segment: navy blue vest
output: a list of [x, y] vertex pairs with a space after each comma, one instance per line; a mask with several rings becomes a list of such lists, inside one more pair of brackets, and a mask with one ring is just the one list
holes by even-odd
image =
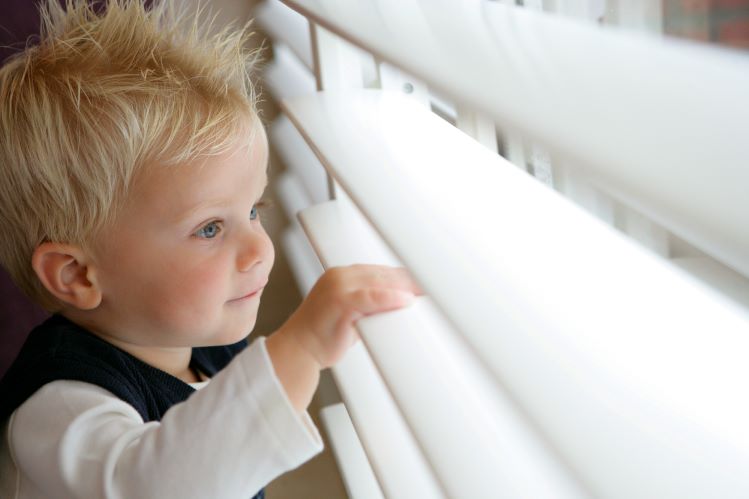
[[[4, 421], [42, 386], [56, 380], [77, 380], [100, 386], [134, 407], [145, 421], [159, 421], [171, 406], [188, 398], [195, 390], [185, 382], [145, 363], [92, 334], [60, 315], [54, 315], [32, 330], [17, 358], [0, 382], [0, 423]], [[245, 340], [232, 345], [224, 346], [194, 348], [190, 366], [211, 377], [227, 365], [234, 356], [246, 347]], [[262, 489], [254, 498], [259, 499], [265, 497]]]

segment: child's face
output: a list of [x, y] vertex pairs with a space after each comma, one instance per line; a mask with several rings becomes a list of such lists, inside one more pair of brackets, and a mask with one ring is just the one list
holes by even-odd
[[181, 167], [157, 167], [141, 177], [132, 190], [125, 207], [115, 226], [106, 232], [101, 248], [96, 251], [97, 277], [104, 296], [95, 322], [101, 333], [118, 340], [142, 346], [176, 347], [226, 344], [239, 341], [254, 328], [261, 295], [274, 261], [273, 247], [254, 209], [266, 186], [267, 147], [263, 134], [257, 134], [249, 148], [241, 140], [225, 153]]

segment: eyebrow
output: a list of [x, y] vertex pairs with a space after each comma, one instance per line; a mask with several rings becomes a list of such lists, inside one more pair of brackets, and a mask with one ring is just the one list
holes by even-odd
[[[219, 208], [224, 208], [229, 206], [232, 204], [230, 200], [226, 198], [214, 202], [210, 201], [201, 203], [192, 206], [188, 209], [175, 216], [173, 220], [178, 223], [181, 223], [186, 221], [192, 217], [197, 213], [204, 210]], [[267, 174], [265, 176], [265, 180], [262, 187], [259, 191], [261, 197], [262, 194], [267, 188], [269, 184], [269, 178]]]

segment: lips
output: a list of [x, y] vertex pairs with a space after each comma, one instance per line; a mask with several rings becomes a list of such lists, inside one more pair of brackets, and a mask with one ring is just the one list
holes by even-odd
[[267, 280], [266, 282], [259, 286], [254, 288], [253, 290], [239, 297], [229, 300], [230, 303], [239, 302], [251, 299], [258, 295], [264, 288], [267, 284]]

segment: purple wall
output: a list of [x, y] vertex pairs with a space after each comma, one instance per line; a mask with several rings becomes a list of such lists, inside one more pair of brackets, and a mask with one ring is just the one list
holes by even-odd
[[8, 56], [21, 50], [26, 46], [26, 41], [31, 37], [32, 43], [39, 30], [39, 17], [37, 8], [38, 0], [0, 0], [0, 62], [5, 60]]
[[[39, 307], [26, 298], [13, 283], [4, 269], [0, 268], [0, 377], [4, 374], [16, 355], [31, 328], [45, 318], [47, 314]], [[34, 0], [0, 0], [0, 61], [4, 61], [8, 56], [23, 49], [31, 36], [31, 42], [38, 32], [39, 20], [37, 8], [38, 2]]]

